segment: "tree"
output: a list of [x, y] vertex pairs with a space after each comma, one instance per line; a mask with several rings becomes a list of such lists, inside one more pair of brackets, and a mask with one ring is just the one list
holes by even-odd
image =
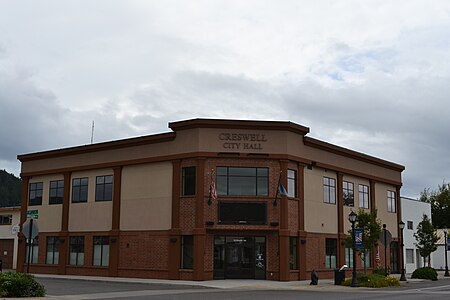
[[[375, 208], [372, 212], [368, 212], [362, 209], [358, 209], [357, 218], [355, 226], [357, 228], [361, 228], [363, 237], [363, 247], [358, 254], [363, 260], [364, 268], [364, 272], [366, 272], [366, 256], [375, 246], [378, 241], [379, 237], [381, 233], [381, 221], [377, 217], [377, 211]], [[349, 243], [353, 243], [353, 238], [351, 230], [349, 230], [350, 237], [348, 241]]]
[[[431, 253], [437, 250], [437, 245], [438, 237], [436, 233], [435, 228], [430, 221], [429, 217], [425, 214], [424, 214], [421, 222], [418, 224], [416, 233], [413, 234], [417, 242], [417, 247], [419, 251], [419, 254], [423, 257], [424, 261], [425, 266], [425, 258], [430, 256]], [[428, 266], [431, 267], [430, 260], [428, 261]]]
[[424, 189], [420, 196], [420, 200], [431, 204], [432, 219], [432, 223], [435, 228], [450, 228], [450, 218], [447, 216], [450, 216], [450, 183], [443, 182], [443, 184], [438, 186], [438, 190], [434, 191], [430, 191], [430, 189]]
[[12, 174], [10, 174], [4, 170], [0, 170], [0, 207], [7, 207], [20, 206], [21, 188], [21, 180]]

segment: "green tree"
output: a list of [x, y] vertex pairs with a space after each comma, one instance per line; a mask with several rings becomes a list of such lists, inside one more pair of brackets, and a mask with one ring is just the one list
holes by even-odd
[[[364, 248], [359, 251], [358, 255], [363, 258], [364, 266], [364, 272], [366, 272], [366, 257], [370, 251], [374, 249], [375, 245], [378, 241], [379, 237], [381, 233], [381, 222], [377, 216], [377, 208], [370, 212], [368, 212], [362, 209], [358, 209], [357, 218], [355, 225], [356, 228], [361, 228], [363, 236], [363, 246]], [[347, 242], [353, 244], [353, 238], [351, 229], [349, 232], [350, 237]]]
[[420, 196], [420, 200], [431, 204], [432, 219], [432, 223], [435, 228], [450, 228], [450, 183], [443, 182], [443, 185], [438, 185], [438, 189], [435, 191], [430, 191], [430, 189], [424, 189]]
[[0, 207], [7, 207], [20, 206], [21, 188], [21, 180], [12, 174], [10, 174], [4, 170], [0, 170]]
[[[419, 251], [419, 254], [423, 257], [424, 261], [425, 266], [425, 258], [430, 256], [432, 252], [436, 251], [437, 247], [436, 242], [437, 244], [438, 238], [436, 233], [435, 228], [430, 221], [429, 217], [424, 214], [421, 222], [418, 224], [416, 233], [413, 234], [417, 242], [417, 247]], [[428, 260], [428, 265], [430, 268], [430, 260]]]

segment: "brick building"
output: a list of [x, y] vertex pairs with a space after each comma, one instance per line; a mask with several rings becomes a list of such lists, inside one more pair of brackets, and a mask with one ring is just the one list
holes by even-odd
[[[17, 156], [22, 163], [22, 220], [26, 219], [26, 210], [38, 210], [40, 234], [31, 247], [30, 272], [45, 273], [196, 280], [231, 278], [250, 278], [289, 281], [309, 278], [310, 271], [315, 269], [321, 278], [332, 277], [334, 268], [350, 263], [351, 251], [344, 242], [350, 227], [347, 217], [352, 210], [377, 208], [379, 217], [393, 235], [387, 258], [393, 270], [400, 269], [397, 225], [401, 219], [399, 199], [403, 166], [307, 137], [308, 128], [290, 122], [193, 119], [170, 123], [171, 132], [103, 143], [22, 155]], [[18, 270], [25, 269], [27, 248], [23, 235], [19, 241]], [[375, 249], [365, 259], [370, 268], [384, 261], [384, 254]], [[357, 266], [362, 268], [362, 261], [358, 259]]]

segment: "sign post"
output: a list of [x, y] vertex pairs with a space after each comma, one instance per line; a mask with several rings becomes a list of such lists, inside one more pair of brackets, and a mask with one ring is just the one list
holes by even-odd
[[38, 210], [29, 210], [31, 211], [27, 211], [27, 216], [28, 220], [24, 223], [22, 229], [22, 233], [27, 237], [28, 245], [27, 266], [27, 273], [29, 273], [30, 263], [32, 255], [32, 248], [33, 240], [39, 233], [39, 229], [37, 223], [38, 215]]

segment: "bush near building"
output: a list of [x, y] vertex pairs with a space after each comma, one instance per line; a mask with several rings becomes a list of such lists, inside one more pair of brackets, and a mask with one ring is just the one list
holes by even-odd
[[438, 275], [435, 269], [430, 267], [424, 267], [422, 268], [416, 269], [412, 274], [411, 278], [422, 279], [426, 279], [435, 281], [439, 279], [437, 277]]
[[0, 273], [0, 297], [41, 297], [45, 296], [45, 289], [43, 285], [37, 282], [33, 276], [29, 274], [21, 273], [17, 273], [8, 272], [4, 273]]
[[[400, 284], [399, 279], [395, 278], [396, 277], [388, 276], [386, 277], [382, 275], [376, 274], [368, 274], [370, 275], [362, 274], [357, 274], [357, 278], [360, 287], [380, 288], [384, 287], [395, 286], [399, 286]], [[350, 286], [352, 281], [352, 278], [348, 278], [341, 284], [345, 286]]]

